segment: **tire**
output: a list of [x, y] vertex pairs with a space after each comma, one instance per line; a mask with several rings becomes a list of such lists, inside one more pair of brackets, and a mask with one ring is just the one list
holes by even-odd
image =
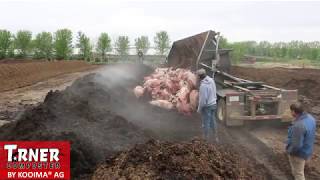
[[221, 122], [219, 123], [226, 124], [226, 103], [224, 99], [222, 98], [218, 101], [217, 114], [217, 119]]

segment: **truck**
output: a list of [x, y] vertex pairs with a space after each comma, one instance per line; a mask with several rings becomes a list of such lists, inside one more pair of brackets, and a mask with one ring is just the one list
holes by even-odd
[[242, 126], [245, 121], [260, 121], [277, 120], [283, 122], [287, 122], [291, 121], [291, 116], [290, 105], [298, 101], [298, 90], [288, 90], [271, 86], [259, 81], [259, 82], [252, 81], [236, 77], [230, 74], [231, 66], [230, 53], [233, 49], [224, 49], [219, 47], [221, 37], [219, 32], [210, 30], [205, 32], [189, 37], [173, 42], [173, 43], [167, 58], [167, 66], [174, 68], [186, 68], [195, 71], [201, 68], [205, 69], [215, 81], [217, 89], [217, 118], [219, 121], [227, 126]]

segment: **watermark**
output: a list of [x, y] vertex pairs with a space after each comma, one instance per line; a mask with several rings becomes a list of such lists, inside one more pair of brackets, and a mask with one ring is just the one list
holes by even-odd
[[0, 179], [66, 179], [70, 179], [70, 143], [66, 141], [0, 141]]

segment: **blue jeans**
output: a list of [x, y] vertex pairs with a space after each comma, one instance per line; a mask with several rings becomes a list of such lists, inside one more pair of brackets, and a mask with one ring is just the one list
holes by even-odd
[[208, 140], [209, 139], [209, 135], [210, 131], [211, 130], [214, 135], [217, 128], [216, 117], [216, 112], [217, 106], [215, 105], [210, 105], [212, 106], [203, 107], [201, 110], [202, 122], [202, 126], [204, 133], [204, 138]]

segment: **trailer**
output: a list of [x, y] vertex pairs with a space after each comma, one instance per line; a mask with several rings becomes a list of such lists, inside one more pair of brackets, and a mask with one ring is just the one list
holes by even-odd
[[298, 101], [298, 94], [297, 90], [288, 90], [271, 86], [266, 84], [263, 82], [256, 82], [236, 77], [230, 74], [231, 63], [229, 54], [233, 49], [221, 49], [219, 45], [221, 37], [219, 33], [210, 30], [184, 39], [179, 40], [174, 42], [168, 56], [167, 65], [174, 68], [187, 68], [193, 71], [203, 68], [210, 72], [210, 76], [214, 78], [217, 88], [217, 119], [227, 126], [239, 126], [243, 125], [245, 121], [260, 121], [277, 120], [283, 122], [287, 122], [291, 120], [290, 105]]

